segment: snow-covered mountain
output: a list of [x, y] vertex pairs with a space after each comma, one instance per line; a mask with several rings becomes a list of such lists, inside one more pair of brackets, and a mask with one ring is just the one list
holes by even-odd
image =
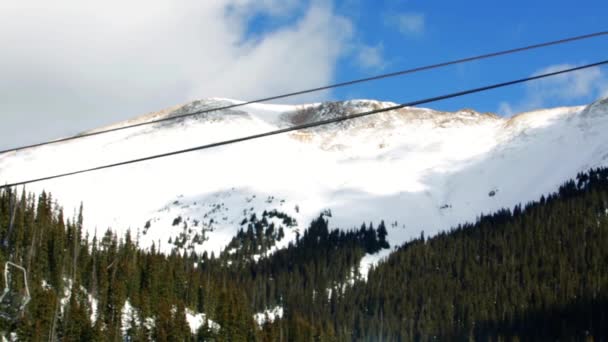
[[[275, 248], [282, 248], [322, 212], [331, 212], [330, 226], [346, 229], [357, 227], [364, 222], [386, 222], [391, 245], [399, 244], [423, 231], [428, 235], [475, 218], [481, 214], [533, 200], [556, 189], [562, 182], [589, 168], [608, 164], [608, 105], [606, 99], [588, 106], [549, 109], [525, 113], [509, 118], [467, 110], [449, 113], [419, 108], [407, 108], [317, 128], [70, 177], [28, 185], [27, 191], [49, 190], [66, 209], [68, 217], [82, 201], [85, 208], [85, 226], [91, 232], [103, 233], [109, 226], [121, 234], [128, 229], [139, 233], [140, 245], [147, 247], [154, 243], [166, 252], [174, 246], [167, 241], [185, 240], [185, 247], [217, 253], [227, 245], [246, 218], [275, 210], [294, 218], [298, 223], [286, 226], [285, 236]], [[0, 155], [0, 182], [7, 183], [182, 149], [334, 116], [392, 106], [378, 101], [358, 100], [347, 102], [298, 106], [254, 104], [77, 140]], [[209, 99], [175, 107], [118, 124], [114, 127], [238, 103], [228, 99]]]

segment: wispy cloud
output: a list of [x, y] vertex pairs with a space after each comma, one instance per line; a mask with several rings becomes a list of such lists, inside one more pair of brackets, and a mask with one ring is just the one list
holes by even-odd
[[[499, 113], [509, 116], [517, 113], [550, 106], [558, 105], [562, 103], [570, 104], [579, 101], [591, 101], [598, 97], [608, 96], [608, 76], [598, 67], [590, 69], [582, 70], [538, 80], [528, 83], [525, 89], [525, 94], [522, 100], [514, 103], [506, 102], [500, 102], [498, 110]], [[575, 65], [567, 64], [558, 64], [546, 67], [535, 72], [533, 75], [548, 73], [575, 67]]]
[[384, 49], [383, 44], [379, 44], [375, 46], [370, 46], [364, 45], [359, 47], [357, 55], [357, 61], [360, 67], [364, 69], [377, 71], [385, 68], [387, 63], [385, 61], [384, 56]]
[[414, 12], [406, 12], [398, 14], [389, 14], [387, 22], [398, 29], [400, 33], [406, 36], [418, 36], [424, 33], [426, 24], [426, 19], [424, 13]]

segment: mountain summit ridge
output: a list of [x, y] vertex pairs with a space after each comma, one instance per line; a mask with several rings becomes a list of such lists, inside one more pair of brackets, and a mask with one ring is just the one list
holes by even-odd
[[[139, 233], [140, 245], [145, 248], [155, 245], [166, 253], [176, 246], [168, 242], [180, 238], [182, 248], [219, 253], [233, 238], [245, 218], [271, 211], [290, 216], [297, 224], [285, 229], [285, 237], [275, 248], [285, 247], [321, 213], [331, 213], [330, 226], [345, 229], [355, 228], [364, 222], [386, 220], [390, 245], [397, 245], [424, 232], [429, 235], [475, 219], [481, 214], [533, 200], [553, 191], [564, 181], [589, 168], [608, 165], [608, 105], [604, 99], [584, 107], [565, 107], [528, 112], [509, 118], [467, 110], [449, 113], [423, 108], [407, 108], [325, 126], [107, 170], [28, 185], [27, 191], [49, 191], [65, 205], [68, 212], [84, 203], [85, 225], [91, 236], [110, 227], [120, 233], [128, 229]], [[17, 152], [0, 156], [0, 179], [11, 182], [168, 152], [282, 128], [296, 123], [342, 115], [343, 111], [359, 112], [392, 106], [388, 102], [357, 100], [300, 106], [249, 104], [226, 111], [217, 111]], [[226, 99], [211, 99], [192, 102], [116, 124], [114, 127], [143, 122], [240, 102]]]
[[[292, 124], [311, 123], [318, 120], [327, 119], [350, 115], [356, 113], [388, 108], [397, 105], [397, 103], [365, 99], [336, 101], [296, 105], [267, 104], [255, 103], [245, 105], [251, 108], [259, 108], [272, 113], [279, 113], [276, 117], [264, 118], [277, 124]], [[97, 131], [105, 129], [149, 122], [156, 120], [162, 120], [185, 115], [189, 118], [198, 119], [203, 118], [214, 112], [231, 113], [252, 114], [239, 107], [215, 111], [214, 109], [243, 104], [244, 101], [222, 98], [209, 98], [189, 102], [139, 116], [101, 128], [96, 129], [91, 131]], [[490, 117], [495, 118], [501, 118], [495, 113], [481, 113], [467, 107], [454, 112], [447, 112], [419, 107], [406, 107], [401, 109], [387, 112], [394, 115], [410, 116], [416, 119], [428, 119], [434, 116], [448, 116], [480, 118]], [[295, 118], [293, 116], [306, 116], [305, 120]], [[376, 116], [387, 113], [377, 113]], [[205, 112], [197, 115], [196, 112]]]

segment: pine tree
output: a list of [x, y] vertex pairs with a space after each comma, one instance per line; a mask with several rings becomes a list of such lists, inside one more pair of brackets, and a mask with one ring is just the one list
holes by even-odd
[[378, 243], [380, 248], [383, 249], [390, 248], [390, 246], [386, 239], [386, 238], [388, 234], [384, 221], [382, 220], [378, 228]]

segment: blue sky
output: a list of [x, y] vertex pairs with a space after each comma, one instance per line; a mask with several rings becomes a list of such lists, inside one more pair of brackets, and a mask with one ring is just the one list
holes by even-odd
[[[594, 32], [607, 30], [608, 1], [587, 1], [575, 3], [568, 1], [517, 1], [500, 2], [478, 1], [384, 1], [340, 0], [334, 4], [335, 12], [350, 19], [356, 30], [355, 42], [369, 46], [366, 60], [356, 53], [345, 55], [338, 64], [334, 80], [341, 81], [419, 66]], [[608, 36], [587, 40], [432, 71], [338, 89], [331, 94], [333, 99], [369, 98], [398, 102], [404, 102], [528, 76], [551, 66], [578, 65], [608, 59]], [[529, 110], [536, 105], [553, 106], [584, 104], [594, 100], [607, 85], [601, 84], [580, 96], [559, 96], [553, 92], [542, 97], [542, 103], [530, 100], [531, 85], [519, 85], [432, 104], [433, 109], [455, 110], [465, 107], [504, 114], [504, 103], [508, 104], [515, 110]], [[260, 15], [250, 26], [250, 34], [259, 34], [277, 23]], [[606, 71], [604, 66], [600, 76], [590, 79], [603, 83]], [[286, 23], [286, 18], [280, 18], [281, 25]]]
[[[380, 68], [363, 70], [356, 63], [348, 62], [342, 64], [338, 71], [337, 78], [342, 79], [365, 76], [370, 74], [438, 62], [587, 33], [606, 30], [607, 1], [589, 1], [577, 2], [557, 0], [548, 1], [347, 1], [337, 6], [349, 12], [347, 3], [355, 4], [350, 10], [360, 33], [359, 39], [382, 47], [384, 65]], [[608, 59], [608, 36], [472, 63], [364, 85], [335, 92], [335, 98], [366, 97], [402, 102], [526, 76], [551, 65], [562, 64], [582, 64]], [[436, 103], [432, 107], [449, 110], [471, 107], [481, 111], [498, 111], [501, 102], [519, 103], [527, 97], [527, 85], [519, 85], [511, 87]], [[424, 22], [419, 31], [400, 30], [388, 18], [405, 14], [422, 16]], [[570, 99], [550, 97], [545, 104], [549, 106], [578, 104], [592, 101], [598, 93], [592, 92], [586, 96]]]
[[[248, 100], [404, 69], [598, 31], [607, 30], [608, 1], [519, 1], [497, 2], [478, 1], [350, 0], [174, 0], [109, 0], [94, 3], [70, 0], [30, 0], [0, 2], [0, 107], [0, 149], [73, 134], [197, 99], [220, 97]], [[289, 99], [290, 103], [361, 98], [405, 102], [527, 76], [541, 72], [608, 59], [608, 40], [607, 36], [579, 42], [339, 89], [333, 91]], [[431, 104], [427, 107], [447, 110], [466, 108], [509, 115], [534, 108], [588, 103], [608, 91], [608, 70], [604, 68], [527, 85], [521, 85]]]

